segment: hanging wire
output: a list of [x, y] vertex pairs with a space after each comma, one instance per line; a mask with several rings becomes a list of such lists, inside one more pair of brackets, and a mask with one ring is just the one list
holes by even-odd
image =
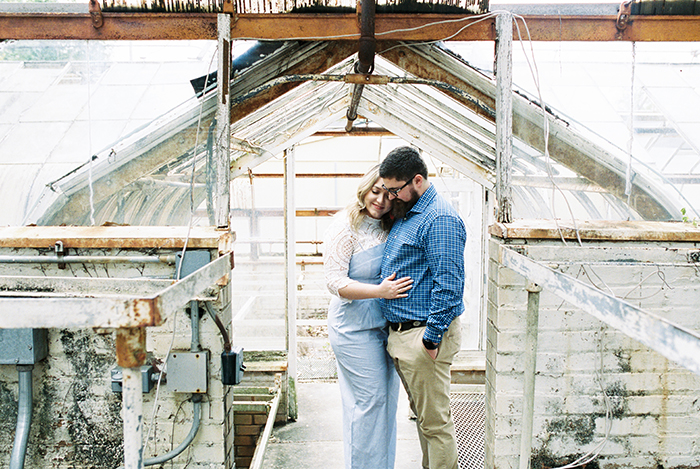
[[92, 129], [91, 106], [91, 98], [90, 59], [90, 43], [89, 39], [86, 43], [86, 67], [88, 99], [87, 101], [88, 121], [88, 148], [90, 156], [91, 154], [88, 164], [88, 174], [89, 194], [90, 216], [91, 227], [95, 225], [94, 191], [92, 175], [93, 160], [97, 157], [92, 154]]
[[629, 207], [631, 197], [632, 161], [634, 134], [634, 93], [635, 77], [636, 55], [636, 42], [632, 42], [632, 53], [631, 74], [630, 97], [630, 136], [628, 144], [628, 159], [626, 171], [626, 181], [624, 194], [627, 196], [627, 203]]
[[[195, 137], [192, 167], [192, 175], [190, 183], [190, 213], [187, 233], [181, 254], [181, 258], [177, 268], [175, 279], [180, 281], [182, 265], [184, 264], [184, 258], [190, 235], [194, 216], [194, 198], [195, 164], [197, 152], [198, 140], [201, 124], [201, 119], [205, 100], [202, 96], [200, 105], [200, 109]], [[156, 391], [154, 399], [149, 429], [143, 450], [144, 454], [149, 443], [155, 427], [155, 419], [158, 407], [159, 394], [163, 375], [165, 367], [161, 367], [156, 385]], [[172, 319], [173, 325], [171, 336], [171, 340], [163, 362], [167, 364], [167, 358], [171, 352], [175, 341], [177, 323], [176, 318], [177, 315], [173, 315]], [[218, 45], [217, 45], [210, 61], [208, 68], [204, 86], [205, 90], [207, 85], [206, 81], [209, 79], [214, 57], [217, 57]]]
[[[562, 241], [564, 245], [568, 245], [566, 241], [560, 226], [556, 217], [554, 201], [555, 192], [558, 191], [563, 197], [572, 220], [578, 244], [582, 246], [582, 242], [577, 222], [565, 193], [559, 188], [554, 179], [552, 172], [549, 150], [549, 120], [545, 104], [542, 98], [538, 71], [534, 52], [533, 43], [525, 18], [519, 15], [513, 15], [518, 36], [525, 58], [534, 80], [539, 101], [543, 116], [544, 152], [547, 175], [552, 184], [552, 197], [551, 208], [554, 221]], [[530, 45], [530, 49], [532, 57], [532, 64], [525, 49], [524, 43], [518, 23], [518, 19], [522, 22], [527, 33], [527, 39]]]

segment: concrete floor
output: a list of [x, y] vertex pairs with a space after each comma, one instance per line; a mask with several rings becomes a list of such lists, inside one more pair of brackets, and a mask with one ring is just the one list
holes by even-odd
[[[304, 468], [344, 469], [342, 438], [342, 417], [339, 388], [337, 383], [302, 382], [297, 384], [298, 404], [298, 418], [296, 422], [291, 422], [275, 428], [267, 449], [263, 465], [263, 469], [297, 469]], [[397, 437], [397, 454], [395, 468], [400, 469], [421, 469], [421, 452], [414, 420], [408, 419], [409, 411], [408, 400], [402, 388], [399, 400]]]

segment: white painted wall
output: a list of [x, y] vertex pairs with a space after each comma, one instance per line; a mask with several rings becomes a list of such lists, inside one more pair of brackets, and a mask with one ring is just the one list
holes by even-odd
[[[50, 469], [115, 468], [123, 464], [122, 447], [123, 439], [121, 394], [111, 391], [111, 370], [116, 366], [115, 335], [114, 330], [66, 330], [50, 329], [48, 358], [34, 366], [34, 413], [25, 464], [25, 468]], [[208, 391], [203, 400], [201, 426], [191, 446], [173, 461], [173, 468], [230, 469], [233, 461], [226, 461], [224, 441], [232, 419], [225, 419], [224, 394], [227, 390], [221, 383], [220, 360], [222, 340], [217, 327], [206, 313], [200, 321], [200, 342], [202, 348], [210, 351]], [[156, 388], [143, 396], [144, 441], [147, 445], [143, 457], [148, 458], [169, 452], [183, 441], [191, 428], [193, 412], [189, 394], [173, 393], [164, 382], [156, 397]], [[119, 264], [94, 268], [75, 265], [61, 272], [54, 266], [42, 269], [37, 266], [13, 268], [3, 263], [1, 275], [33, 275], [150, 278], [173, 278], [174, 266], [152, 265], [145, 268], [139, 265]], [[15, 365], [0, 365], [0, 467], [8, 467], [14, 439], [17, 411], [17, 371]], [[147, 329], [147, 349], [157, 361], [165, 361], [168, 350], [190, 351], [190, 320], [182, 308], [162, 326]], [[217, 293], [217, 310], [224, 324], [230, 325], [230, 293], [226, 287]], [[85, 250], [82, 254], [107, 254], [107, 250]], [[58, 309], [54, 314], [70, 314]], [[22, 255], [16, 249], [14, 255]], [[32, 249], [28, 254], [37, 254]]]
[[[566, 303], [545, 289], [540, 295], [538, 351], [531, 467], [535, 469], [560, 466], [596, 448], [605, 438], [607, 421], [611, 425], [608, 439], [595, 463], [601, 468], [665, 468], [697, 467], [700, 463], [700, 377]], [[646, 242], [642, 243], [584, 241], [583, 246], [528, 239], [507, 242], [523, 246], [529, 257], [627, 300], [634, 305], [692, 330], [700, 331], [700, 266], [688, 262], [687, 252], [700, 249], [697, 243]], [[488, 469], [518, 468], [521, 431], [525, 316], [527, 308], [526, 280], [499, 264], [496, 245], [504, 240], [492, 238], [490, 253], [488, 295], [486, 400], [487, 404], [486, 452]], [[638, 260], [634, 265], [613, 265], [624, 259]], [[606, 395], [613, 416], [606, 421]]]

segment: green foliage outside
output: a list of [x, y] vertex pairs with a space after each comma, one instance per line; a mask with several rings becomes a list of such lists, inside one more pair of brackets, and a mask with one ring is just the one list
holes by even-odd
[[682, 220], [683, 222], [688, 223], [692, 223], [694, 227], [698, 227], [698, 221], [696, 217], [692, 217], [692, 221], [689, 217], [685, 208], [681, 208]]

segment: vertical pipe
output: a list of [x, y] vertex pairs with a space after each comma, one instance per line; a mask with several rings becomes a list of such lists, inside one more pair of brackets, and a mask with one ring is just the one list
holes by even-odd
[[217, 123], [216, 138], [216, 169], [215, 220], [218, 228], [226, 228], [230, 227], [230, 95], [231, 35], [231, 17], [227, 14], [217, 14], [218, 32], [218, 63], [217, 110], [216, 119]]
[[290, 418], [296, 418], [296, 387], [297, 361], [296, 320], [296, 261], [295, 238], [295, 197], [294, 193], [295, 181], [295, 155], [294, 148], [285, 150], [284, 167], [284, 190], [285, 202], [284, 206], [285, 222], [285, 245], [286, 279], [285, 293], [286, 299], [286, 313], [288, 364], [288, 406]]
[[191, 300], [190, 303], [191, 334], [191, 352], [198, 352], [201, 350], [200, 339], [200, 332], [199, 334], [200, 326], [200, 316], [198, 302], [197, 300]]
[[123, 368], [122, 396], [123, 400], [124, 457], [125, 469], [143, 469], [144, 465], [142, 450], [142, 380], [140, 367], [133, 368]]
[[10, 469], [23, 469], [27, 446], [32, 420], [33, 394], [32, 389], [33, 385], [32, 380], [32, 375], [33, 365], [17, 365], [19, 375], [18, 392], [18, 411], [15, 438], [10, 461]]
[[523, 410], [520, 454], [519, 469], [528, 469], [530, 461], [532, 438], [534, 411], [536, 364], [538, 333], [539, 299], [539, 293], [543, 288], [532, 282], [528, 282], [527, 288], [528, 294], [528, 303], [526, 320], [525, 345], [524, 381], [523, 390]]
[[512, 131], [512, 53], [513, 27], [513, 15], [509, 12], [499, 13], [496, 19], [496, 61], [495, 65], [496, 79], [496, 164], [497, 179], [496, 184], [497, 222], [508, 223], [512, 221], [512, 190], [511, 183], [512, 161], [512, 146], [513, 142]]

